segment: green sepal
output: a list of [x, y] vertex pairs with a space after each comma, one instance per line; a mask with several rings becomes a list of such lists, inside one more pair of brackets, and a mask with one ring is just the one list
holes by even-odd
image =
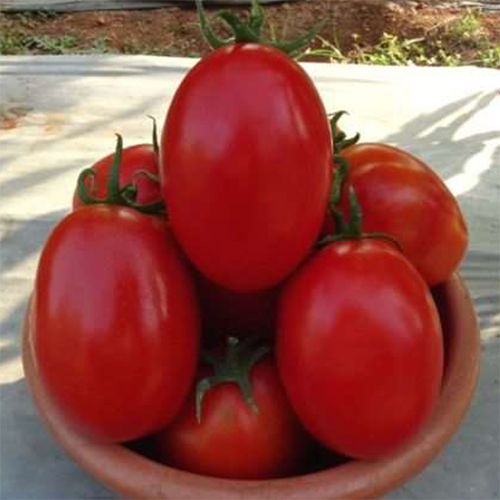
[[263, 25], [265, 17], [264, 10], [258, 1], [259, 0], [252, 0], [250, 16], [249, 25], [251, 30], [258, 36], [260, 36], [261, 29]]
[[230, 11], [226, 10], [221, 10], [216, 15], [221, 19], [233, 30], [234, 34], [234, 38], [235, 42], [240, 43], [259, 43], [260, 41], [259, 36], [254, 32], [250, 26], [246, 26], [235, 14]]
[[301, 36], [294, 40], [283, 42], [269, 42], [267, 43], [275, 48], [280, 50], [293, 57], [299, 56], [305, 47], [309, 45], [311, 41], [315, 38], [327, 22], [323, 20], [314, 27]]
[[[77, 193], [82, 202], [87, 205], [96, 204], [102, 204], [124, 206], [132, 208], [142, 213], [149, 214], [165, 214], [165, 205], [163, 201], [142, 204], [136, 202], [137, 194], [137, 184], [133, 182], [121, 188], [119, 184], [120, 171], [122, 160], [123, 144], [123, 140], [120, 134], [116, 134], [117, 141], [112, 163], [110, 167], [107, 188], [107, 196], [104, 198], [97, 198], [91, 195], [86, 185], [87, 178], [90, 178], [92, 182], [90, 189], [95, 181], [96, 173], [92, 168], [85, 169], [79, 174], [77, 182]], [[143, 171], [140, 171], [135, 174], [147, 176], [152, 180], [159, 182], [158, 177]]]
[[196, 6], [198, 10], [200, 25], [202, 32], [210, 46], [214, 49], [217, 49], [235, 42], [234, 36], [226, 39], [222, 39], [217, 36], [209, 23], [202, 5], [202, 0], [195, 0]]
[[152, 142], [153, 148], [157, 158], [159, 158], [159, 146], [157, 130], [157, 123], [155, 118], [151, 115], [146, 115], [152, 120], [153, 124], [152, 137]]
[[339, 119], [344, 115], [349, 113], [343, 110], [331, 114], [330, 123], [331, 131], [333, 139], [334, 152], [338, 154], [344, 149], [348, 147], [357, 143], [360, 138], [360, 134], [358, 133], [348, 139], [346, 135], [338, 126]]
[[226, 23], [233, 33], [233, 35], [225, 39], [220, 38], [214, 31], [207, 17], [202, 5], [202, 0], [195, 0], [199, 15], [200, 24], [202, 32], [209, 45], [214, 49], [218, 49], [222, 47], [237, 43], [256, 43], [271, 46], [284, 52], [293, 57], [298, 55], [317, 35], [324, 26], [327, 21], [322, 21], [309, 31], [294, 40], [283, 42], [266, 40], [261, 35], [261, 31], [264, 21], [264, 10], [258, 2], [258, 0], [252, 0], [252, 4], [249, 19], [246, 24], [239, 17], [229, 10], [224, 10], [218, 11], [215, 15]]
[[207, 392], [211, 389], [223, 383], [234, 383], [238, 386], [247, 405], [256, 413], [258, 413], [258, 407], [253, 397], [250, 379], [250, 374], [253, 367], [257, 362], [270, 352], [269, 345], [263, 345], [256, 349], [252, 349], [252, 338], [240, 343], [239, 339], [235, 337], [228, 337], [225, 355], [219, 358], [210, 353], [202, 351], [201, 358], [204, 363], [211, 365], [214, 374], [202, 379], [197, 383], [195, 391], [195, 412], [198, 423], [201, 423], [202, 407], [202, 403]]

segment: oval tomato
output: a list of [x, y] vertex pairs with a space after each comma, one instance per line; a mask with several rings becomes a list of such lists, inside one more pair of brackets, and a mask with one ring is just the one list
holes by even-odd
[[[391, 146], [382, 144], [357, 144], [342, 150], [342, 156], [349, 162], [349, 171], [345, 187], [354, 186], [363, 214], [363, 232], [384, 232], [398, 241], [404, 253], [422, 275], [428, 284], [432, 286], [445, 281], [456, 270], [466, 251], [468, 240], [467, 228], [458, 203], [444, 183], [432, 169], [423, 162], [409, 153]], [[343, 197], [343, 208], [348, 212], [347, 188]]]
[[121, 441], [130, 440], [162, 428], [175, 416], [187, 395], [196, 372], [199, 344], [199, 313], [192, 281], [163, 222], [158, 218], [143, 215], [132, 209], [113, 206], [96, 205], [79, 209], [67, 216], [54, 230], [43, 249], [38, 268], [32, 312], [32, 346], [36, 367], [49, 396], [68, 423], [92, 438], [104, 441]]
[[308, 252], [319, 232], [328, 198], [332, 157], [332, 140], [327, 116], [320, 98], [312, 82], [303, 70], [290, 58], [276, 49], [255, 44], [238, 44], [218, 49], [201, 60], [187, 75], [180, 85], [169, 108], [162, 134], [161, 173], [164, 194], [174, 233], [190, 259], [208, 278], [224, 287], [239, 291], [251, 291], [273, 286], [289, 274]]
[[[251, 393], [256, 409], [249, 404], [236, 382], [221, 382], [208, 389], [202, 401], [200, 423], [196, 418], [195, 392], [191, 396], [173, 424], [157, 435], [156, 440], [162, 461], [170, 465], [196, 473], [220, 477], [246, 479], [258, 479], [278, 477], [295, 472], [300, 465], [309, 441], [294, 414], [286, 397], [273, 360], [268, 356], [256, 362], [250, 372]], [[206, 366], [200, 372], [199, 381], [213, 374]]]
[[[131, 146], [123, 149], [119, 177], [119, 186], [123, 188], [128, 185], [135, 184], [137, 188], [136, 202], [142, 204], [147, 204], [157, 202], [162, 199], [160, 184], [140, 173], [142, 171], [155, 176], [159, 176], [158, 156], [153, 145], [145, 144]], [[107, 198], [110, 169], [114, 159], [114, 154], [110, 154], [96, 162], [92, 167], [96, 175], [92, 178], [86, 178], [85, 185], [89, 195], [94, 198], [103, 199]], [[79, 196], [76, 189], [73, 198], [73, 210], [86, 205]]]
[[338, 242], [327, 246], [313, 257], [291, 278], [282, 295], [278, 313], [277, 359], [282, 380], [293, 407], [306, 429], [324, 445], [347, 456], [364, 459], [376, 459], [394, 451], [412, 436], [429, 416], [439, 395], [443, 366], [443, 350], [441, 329], [437, 311], [427, 286], [419, 274], [393, 244], [382, 240], [367, 239]]

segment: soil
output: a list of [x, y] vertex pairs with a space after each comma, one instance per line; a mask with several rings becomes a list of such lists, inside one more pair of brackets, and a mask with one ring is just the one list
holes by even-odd
[[[464, 14], [464, 9], [419, 0], [400, 3], [378, 0], [300, 0], [292, 2], [266, 6], [267, 32], [276, 34], [280, 39], [290, 39], [312, 27], [320, 20], [327, 18], [320, 35], [340, 49], [343, 54], [348, 54], [354, 50], [369, 50], [379, 42], [384, 32], [396, 35], [401, 39], [422, 38], [426, 40], [441, 34], [455, 52], [468, 54], [471, 50], [463, 40], [447, 40], [445, 27]], [[200, 33], [197, 14], [194, 8], [169, 7], [155, 10], [116, 11], [98, 11], [56, 14], [45, 16], [25, 16], [18, 14], [0, 15], [0, 30], [21, 31], [31, 37], [68, 35], [73, 38], [68, 47], [62, 47], [61, 51], [66, 53], [93, 52], [142, 53], [175, 56], [201, 56], [210, 50]], [[500, 46], [500, 12], [482, 12], [480, 18], [481, 36], [494, 47]], [[44, 47], [32, 42], [26, 51], [32, 53], [44, 53]], [[319, 59], [318, 57], [306, 56], [303, 60]], [[241, 11], [240, 7], [230, 7], [236, 11]]]

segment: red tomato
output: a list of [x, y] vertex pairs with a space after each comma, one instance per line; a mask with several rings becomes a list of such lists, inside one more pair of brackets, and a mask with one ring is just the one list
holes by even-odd
[[[401, 246], [405, 254], [431, 287], [444, 281], [456, 270], [466, 251], [468, 240], [467, 229], [457, 201], [434, 171], [420, 160], [405, 151], [383, 144], [357, 144], [344, 150], [341, 155], [349, 162], [349, 173], [345, 186], [354, 186], [363, 214], [363, 232], [383, 232], [395, 238]], [[343, 208], [348, 210], [347, 196], [343, 196]]]
[[326, 446], [347, 456], [363, 459], [375, 459], [391, 453], [410, 439], [429, 416], [439, 395], [443, 366], [443, 346], [440, 323], [436, 308], [426, 284], [414, 268], [392, 243], [382, 240], [366, 239], [340, 242], [329, 245], [309, 260], [289, 282], [282, 295], [278, 312], [277, 358], [279, 370], [289, 398], [299, 418], [310, 433]]
[[[160, 187], [159, 183], [137, 173], [142, 171], [159, 176], [158, 157], [152, 145], [142, 144], [128, 147], [123, 149], [119, 178], [119, 186], [122, 188], [129, 184], [135, 183], [137, 187], [137, 193], [136, 202], [142, 204], [154, 203], [162, 199]], [[96, 173], [92, 183], [90, 178], [86, 178], [85, 185], [90, 195], [95, 198], [104, 199], [107, 195], [110, 168], [113, 162], [114, 154], [110, 154], [97, 162], [91, 167]], [[86, 205], [75, 190], [73, 198], [73, 210]]]
[[[308, 441], [287, 400], [273, 360], [268, 356], [256, 363], [251, 371], [250, 378], [253, 398], [257, 407], [258, 413], [246, 402], [238, 385], [232, 382], [222, 383], [208, 390], [202, 402], [201, 422], [197, 421], [195, 409], [195, 393], [191, 396], [173, 424], [157, 436], [157, 442], [162, 460], [172, 466], [196, 473], [220, 477], [246, 479], [259, 479], [283, 476], [295, 472], [301, 464]], [[212, 372], [203, 369], [200, 373], [200, 380]]]
[[174, 233], [190, 259], [208, 278], [226, 288], [241, 291], [253, 291], [273, 286], [289, 274], [308, 252], [319, 232], [327, 202], [330, 183], [332, 158], [332, 142], [328, 119], [320, 98], [312, 82], [303, 70], [290, 58], [276, 49], [255, 44], [237, 44], [217, 50], [201, 60], [187, 75], [179, 87], [170, 106], [162, 133], [161, 173], [164, 193]]
[[172, 419], [181, 407], [196, 373], [199, 344], [199, 315], [192, 281], [163, 222], [158, 218], [143, 215], [132, 209], [113, 206], [96, 205], [77, 210], [66, 217], [54, 230], [43, 249], [37, 273], [33, 309], [32, 349], [38, 372], [51, 399], [68, 422], [87, 435], [103, 441], [121, 441], [130, 440], [160, 429]]
[[276, 306], [279, 288], [273, 288], [255, 292], [235, 292], [219, 286], [198, 274], [197, 287], [199, 296], [202, 322], [203, 334], [206, 345], [216, 344], [229, 335], [241, 338], [249, 336], [270, 337], [274, 334]]

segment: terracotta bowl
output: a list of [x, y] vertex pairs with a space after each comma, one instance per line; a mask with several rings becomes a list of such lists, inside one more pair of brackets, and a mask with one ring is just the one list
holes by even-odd
[[60, 419], [48, 400], [36, 376], [29, 346], [30, 327], [28, 313], [23, 328], [23, 361], [26, 378], [37, 407], [48, 429], [71, 457], [91, 475], [111, 489], [129, 498], [203, 500], [239, 500], [262, 499], [285, 500], [302, 499], [373, 498], [381, 495], [407, 480], [424, 468], [441, 450], [458, 428], [468, 408], [476, 385], [479, 368], [480, 338], [473, 306], [467, 290], [460, 278], [456, 276], [433, 292], [440, 312], [445, 339], [446, 365], [441, 395], [432, 417], [418, 435], [403, 449], [388, 458], [378, 461], [351, 461], [317, 472], [283, 479], [250, 481], [218, 479], [194, 474], [167, 467], [121, 445], [104, 445], [91, 442], [77, 434]]

